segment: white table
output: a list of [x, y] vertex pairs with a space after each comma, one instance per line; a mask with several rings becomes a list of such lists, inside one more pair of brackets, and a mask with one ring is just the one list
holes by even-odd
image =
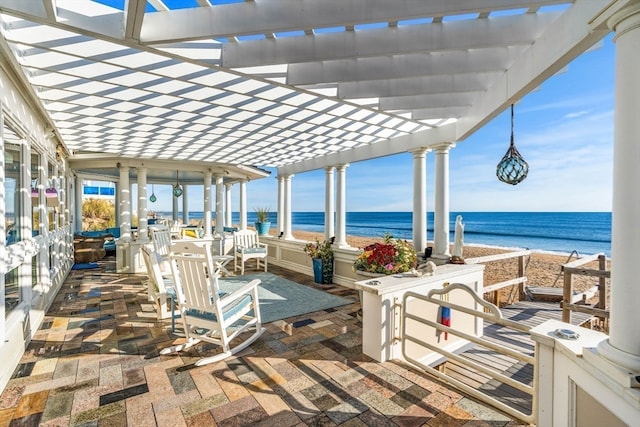
[[[363, 353], [380, 362], [396, 359], [402, 359], [402, 347], [399, 338], [401, 331], [401, 311], [400, 306], [405, 293], [411, 291], [425, 295], [432, 289], [441, 289], [444, 283], [462, 283], [468, 285], [478, 293], [483, 287], [483, 265], [459, 265], [447, 264], [438, 267], [434, 275], [430, 276], [415, 277], [408, 274], [377, 277], [371, 277], [354, 283], [355, 288], [362, 291], [363, 324]], [[482, 321], [475, 321], [470, 324], [459, 322], [451, 326], [477, 336], [482, 336]], [[452, 339], [438, 344], [444, 346], [450, 351], [463, 344], [460, 340]], [[437, 317], [437, 307], [425, 307], [424, 316]], [[451, 301], [467, 306], [476, 305], [469, 298], [461, 297], [463, 301], [455, 301], [455, 295]], [[420, 359], [430, 355], [426, 353]]]
[[235, 258], [234, 257], [230, 255], [214, 255], [213, 260], [216, 265], [221, 271], [224, 276], [232, 276], [231, 272], [230, 272], [226, 269], [226, 265], [231, 261]]

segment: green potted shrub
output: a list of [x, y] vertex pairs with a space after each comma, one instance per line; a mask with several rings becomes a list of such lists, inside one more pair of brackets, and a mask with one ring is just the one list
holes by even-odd
[[269, 217], [270, 207], [260, 207], [255, 209], [257, 219], [256, 217], [255, 227], [258, 233], [258, 235], [263, 236], [268, 235], [271, 224]]
[[315, 243], [309, 242], [303, 248], [304, 252], [312, 258], [314, 277], [314, 282], [321, 284], [331, 284], [332, 282], [334, 257], [330, 240], [326, 240], [321, 243], [317, 239]]

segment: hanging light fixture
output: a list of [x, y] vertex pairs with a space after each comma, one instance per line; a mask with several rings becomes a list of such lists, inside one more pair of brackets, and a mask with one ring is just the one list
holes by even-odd
[[178, 198], [183, 194], [183, 190], [179, 183], [179, 173], [180, 172], [176, 171], [176, 184], [173, 188], [173, 195], [177, 198]]
[[152, 184], [152, 193], [150, 197], [149, 198], [150, 202], [155, 203], [157, 199], [156, 195], [155, 197], [154, 184]]
[[527, 176], [529, 169], [529, 165], [522, 157], [515, 146], [514, 139], [514, 107], [511, 103], [511, 132], [510, 145], [507, 151], [497, 166], [496, 173], [499, 180], [508, 184], [516, 185], [523, 181]]

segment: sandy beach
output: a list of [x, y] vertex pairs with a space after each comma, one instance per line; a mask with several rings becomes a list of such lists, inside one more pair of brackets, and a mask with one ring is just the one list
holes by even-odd
[[[533, 252], [526, 266], [526, 274], [528, 281], [528, 286], [541, 287], [563, 287], [563, 276], [561, 272], [561, 265], [568, 262], [568, 254], [552, 254], [540, 252]], [[492, 262], [485, 266], [484, 282], [485, 286], [516, 278], [518, 269], [517, 258]], [[465, 245], [463, 251], [464, 258], [472, 258], [514, 251], [508, 249], [496, 247], [473, 246]], [[574, 276], [574, 290], [583, 291], [597, 285], [597, 278], [584, 276]], [[322, 241], [324, 237], [322, 233], [293, 230], [293, 236], [298, 239], [313, 241], [318, 240]], [[361, 248], [380, 239], [355, 236], [347, 236], [347, 242], [354, 247]], [[597, 261], [586, 265], [583, 267], [598, 269]], [[501, 301], [506, 301], [509, 296], [508, 291], [501, 293]], [[610, 261], [608, 261], [608, 270]]]

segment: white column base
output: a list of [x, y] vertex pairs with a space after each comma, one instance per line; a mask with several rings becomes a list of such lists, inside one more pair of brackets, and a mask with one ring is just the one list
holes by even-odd
[[609, 339], [606, 339], [598, 344], [597, 349], [598, 353], [612, 363], [625, 370], [629, 377], [635, 377], [635, 386], [628, 384], [626, 385], [638, 388], [640, 387], [640, 383], [637, 378], [640, 378], [640, 356], [628, 353], [616, 348], [611, 344]]

